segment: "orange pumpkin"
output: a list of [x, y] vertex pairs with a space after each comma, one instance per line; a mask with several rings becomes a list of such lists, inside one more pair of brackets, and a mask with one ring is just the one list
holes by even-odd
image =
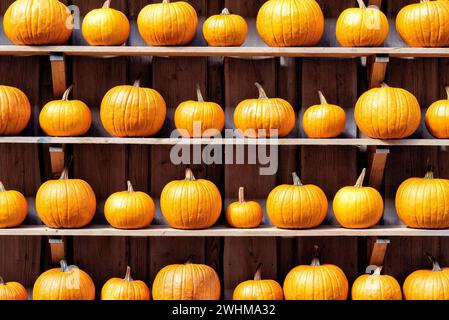
[[108, 280], [104, 285], [101, 292], [101, 300], [150, 300], [150, 292], [148, 287], [143, 281], [137, 280], [133, 280], [131, 276], [131, 269], [128, 265], [126, 272], [125, 279], [113, 278]]
[[7, 191], [0, 180], [0, 228], [9, 228], [19, 226], [25, 219], [27, 215], [28, 211], [28, 203], [23, 194], [17, 191], [11, 190]]
[[262, 265], [260, 263], [254, 276], [254, 280], [245, 281], [239, 284], [235, 289], [233, 295], [233, 300], [283, 300], [283, 289], [277, 281], [273, 280], [262, 280], [261, 275], [262, 269]]
[[239, 190], [239, 194], [238, 201], [232, 203], [227, 207], [226, 212], [226, 219], [229, 225], [236, 228], [255, 228], [259, 226], [262, 221], [263, 217], [263, 211], [259, 203], [255, 201], [245, 201], [244, 192], [244, 188], [240, 186]]
[[370, 275], [366, 274], [360, 276], [354, 281], [351, 292], [352, 300], [402, 300], [402, 296], [401, 287], [397, 280], [393, 277], [388, 275], [382, 275], [381, 273], [382, 267], [377, 267], [373, 274]]
[[30, 103], [26, 95], [20, 90], [14, 87], [0, 85], [0, 135], [16, 135], [23, 131], [27, 125], [29, 121], [31, 113], [31, 108]]
[[224, 8], [221, 14], [212, 16], [207, 19], [206, 20], [203, 25], [203, 35], [206, 41], [209, 46], [241, 46], [245, 41], [248, 30], [247, 24], [243, 17], [235, 14], [231, 14], [227, 8]]
[[434, 102], [428, 109], [425, 116], [425, 122], [428, 129], [433, 136], [437, 138], [444, 139], [449, 138], [449, 86], [445, 87], [447, 95], [447, 99]]
[[24, 287], [24, 286], [17, 282], [11, 282], [5, 283], [2, 277], [0, 275], [0, 301], [7, 300], [27, 300], [27, 291]]

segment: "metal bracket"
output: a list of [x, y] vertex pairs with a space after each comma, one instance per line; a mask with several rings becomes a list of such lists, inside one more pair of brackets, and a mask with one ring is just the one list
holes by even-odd
[[387, 158], [390, 151], [388, 148], [380, 148], [376, 146], [369, 146], [368, 149], [369, 154], [368, 155], [368, 185], [374, 188], [379, 190], [381, 188], [385, 170]]
[[63, 145], [59, 146], [50, 146], [49, 149], [50, 156], [51, 170], [52, 174], [54, 178], [58, 178], [61, 174], [64, 168], [65, 162], [65, 147], [66, 146]]
[[51, 253], [51, 259], [53, 264], [55, 264], [62, 260], [65, 260], [65, 243], [63, 238], [49, 238], [49, 241]]
[[368, 57], [368, 64], [369, 68], [368, 73], [368, 81], [369, 89], [377, 87], [379, 87], [382, 82], [384, 81], [386, 73], [387, 65], [389, 61], [389, 57], [383, 56], [372, 56]]
[[55, 98], [60, 98], [63, 94], [67, 87], [66, 68], [65, 59], [63, 55], [51, 55], [50, 58], [52, 78], [53, 89], [53, 93]]

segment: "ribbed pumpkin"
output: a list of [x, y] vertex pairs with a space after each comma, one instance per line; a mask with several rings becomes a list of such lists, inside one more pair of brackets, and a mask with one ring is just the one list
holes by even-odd
[[433, 136], [437, 138], [445, 139], [449, 139], [449, 86], [445, 87], [447, 95], [447, 99], [434, 102], [428, 109], [425, 116], [425, 122], [428, 129]]
[[449, 268], [441, 268], [438, 262], [432, 257], [428, 255], [433, 264], [432, 270], [417, 270], [410, 274], [405, 280], [403, 286], [403, 291], [405, 300], [449, 300]]
[[89, 107], [83, 102], [79, 100], [68, 100], [68, 97], [73, 87], [72, 84], [64, 93], [61, 100], [55, 100], [47, 103], [40, 112], [39, 121], [41, 127], [47, 135], [52, 136], [67, 137], [84, 135], [90, 128], [91, 124], [91, 113]]
[[258, 33], [267, 45], [275, 47], [300, 46], [314, 46], [319, 42], [324, 32], [324, 17], [320, 7], [315, 0], [269, 0], [263, 4], [258, 13], [256, 23]]
[[321, 91], [318, 91], [320, 102], [320, 104], [309, 107], [305, 112], [303, 116], [303, 128], [308, 137], [313, 138], [333, 138], [339, 136], [344, 131], [346, 123], [346, 115], [344, 110], [340, 107], [333, 104], [329, 104]]
[[137, 280], [133, 280], [131, 276], [131, 269], [128, 265], [124, 279], [116, 278], [109, 279], [104, 285], [101, 292], [101, 300], [150, 300], [150, 291], [147, 285], [143, 281]]
[[442, 47], [449, 46], [449, 25], [447, 22], [449, 19], [449, 2], [445, 0], [429, 1], [431, 0], [421, 0], [420, 3], [411, 4], [406, 6], [399, 11], [396, 20], [396, 28], [399, 34], [406, 44], [412, 47]]
[[373, 88], [361, 95], [356, 104], [354, 114], [357, 125], [362, 132], [367, 136], [371, 138], [384, 139], [399, 139], [407, 137], [414, 133], [420, 124], [421, 112], [419, 104], [415, 96], [406, 90], [401, 88], [388, 87], [385, 83], [379, 88]]
[[220, 47], [225, 46], [241, 46], [245, 41], [248, 30], [247, 23], [242, 16], [235, 14], [231, 14], [227, 8], [224, 8], [221, 14], [212, 16], [207, 19], [206, 20], [203, 25], [203, 35], [208, 45]]
[[0, 228], [9, 228], [19, 226], [25, 219], [27, 215], [28, 211], [28, 203], [23, 194], [17, 191], [13, 190], [7, 191], [0, 180]]
[[381, 273], [382, 267], [377, 267], [374, 272], [374, 273], [370, 275], [366, 274], [360, 276], [354, 281], [351, 292], [352, 300], [402, 300], [402, 296], [401, 287], [397, 280], [393, 277], [388, 275], [382, 275]]
[[255, 85], [259, 91], [259, 99], [248, 99], [239, 103], [234, 112], [234, 121], [236, 128], [240, 130], [245, 137], [265, 137], [276, 136], [283, 137], [288, 135], [294, 127], [295, 123], [295, 113], [293, 107], [286, 100], [279, 98], [268, 98], [263, 88], [259, 83], [255, 83]]
[[255, 228], [259, 226], [263, 218], [263, 211], [259, 203], [255, 201], [245, 201], [244, 188], [240, 186], [238, 196], [238, 201], [232, 203], [227, 207], [226, 212], [226, 219], [229, 225], [236, 228]]
[[383, 12], [376, 7], [372, 6], [367, 8], [363, 0], [357, 0], [359, 8], [350, 8], [343, 11], [338, 18], [336, 26], [336, 36], [339, 43], [344, 47], [374, 47], [381, 46], [388, 36], [389, 30], [389, 26], [387, 18]]
[[68, 179], [68, 165], [63, 171], [59, 180], [49, 180], [40, 186], [36, 196], [36, 210], [41, 220], [50, 228], [80, 228], [90, 223], [95, 214], [96, 208], [96, 198], [94, 192], [90, 186], [86, 181], [79, 179]]
[[285, 279], [283, 288], [284, 294], [286, 300], [346, 300], [348, 296], [348, 281], [343, 271], [338, 266], [330, 264], [321, 265], [319, 259], [318, 250], [318, 246], [315, 246], [315, 252], [314, 257], [310, 265], [301, 265], [294, 268], [288, 273]]
[[278, 228], [295, 229], [300, 229], [313, 228], [318, 226], [322, 223], [326, 216], [328, 207], [328, 202], [325, 194], [318, 186], [312, 185], [303, 185], [296, 173], [293, 173], [293, 185], [280, 185], [273, 189], [268, 196], [266, 204], [267, 213], [272, 223]]
[[174, 119], [176, 128], [180, 131], [181, 135], [185, 137], [209, 137], [219, 135], [223, 129], [225, 124], [225, 115], [223, 109], [217, 103], [204, 101], [199, 85], [197, 85], [197, 101], [190, 100], [181, 103], [176, 109]]
[[20, 90], [14, 87], [0, 85], [0, 135], [4, 136], [7, 135], [16, 135], [23, 131], [23, 130], [27, 125], [29, 121], [31, 113], [31, 108], [30, 103], [26, 95]]
[[355, 185], [344, 187], [337, 192], [333, 201], [333, 209], [335, 217], [342, 226], [346, 228], [369, 228], [377, 224], [383, 214], [384, 205], [382, 197], [378, 191], [371, 187], [362, 187], [366, 172], [364, 168]]
[[128, 18], [120, 11], [110, 8], [111, 0], [106, 0], [102, 8], [91, 10], [84, 18], [82, 25], [82, 33], [88, 44], [94, 46], [110, 46], [121, 45], [127, 41], [130, 31], [130, 26]]
[[113, 194], [106, 200], [104, 208], [104, 213], [107, 220], [114, 228], [123, 229], [137, 229], [144, 228], [150, 225], [154, 217], [155, 209], [155, 205], [151, 197], [147, 194], [143, 192], [135, 192], [130, 181], [127, 182], [128, 187], [128, 191], [117, 192]]
[[237, 286], [234, 291], [233, 296], [233, 300], [283, 300], [283, 290], [281, 286], [277, 281], [273, 280], [262, 280], [261, 276], [262, 268], [262, 264], [259, 264], [253, 280], [244, 281]]
[[64, 4], [57, 0], [17, 0], [8, 8], [3, 18], [3, 25], [6, 36], [16, 45], [50, 45], [65, 44], [71, 35], [73, 27], [73, 18], [70, 11]]
[[125, 85], [115, 87], [109, 90], [104, 97], [101, 103], [100, 115], [103, 126], [111, 135], [121, 137], [144, 137], [156, 134], [162, 127], [164, 123], [166, 115], [166, 104], [162, 96], [155, 89], [144, 88], [140, 87], [140, 81], [136, 80], [133, 86]]
[[0, 301], [7, 300], [27, 300], [27, 291], [24, 287], [24, 286], [17, 282], [11, 282], [5, 283], [2, 277], [0, 275]]
[[156, 276], [153, 285], [152, 292], [154, 300], [219, 300], [221, 287], [219, 278], [215, 270], [208, 266], [203, 264], [193, 264], [190, 261], [184, 264], [176, 264], [167, 266], [160, 270]]
[[190, 168], [186, 169], [185, 179], [173, 181], [167, 184], [162, 191], [160, 201], [161, 210], [168, 224], [172, 227], [178, 229], [203, 229], [208, 228], [214, 225], [218, 219], [220, 215], [222, 207], [222, 199], [219, 191], [215, 184], [210, 181], [202, 179], [196, 180]]
[[189, 3], [182, 1], [170, 2], [170, 0], [163, 0], [162, 3], [152, 4], [147, 5], [139, 13], [137, 21], [138, 29], [143, 39], [151, 46], [164, 46], [185, 45], [191, 42], [195, 36], [198, 23], [198, 18], [195, 9]]
[[408, 226], [413, 228], [440, 229], [449, 228], [449, 180], [445, 179], [434, 179], [434, 173], [430, 169], [423, 178], [410, 178], [401, 183], [396, 194], [396, 208], [399, 218]]
[[33, 300], [95, 300], [95, 287], [91, 278], [87, 273], [75, 266], [68, 266], [65, 260], [60, 260], [61, 267], [52, 269], [51, 269], [41, 274], [36, 281], [33, 288]]

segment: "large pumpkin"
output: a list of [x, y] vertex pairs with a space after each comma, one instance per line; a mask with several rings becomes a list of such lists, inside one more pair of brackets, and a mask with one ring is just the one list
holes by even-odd
[[401, 183], [396, 194], [396, 208], [399, 218], [408, 226], [414, 228], [437, 229], [449, 228], [449, 180], [445, 179], [435, 179], [433, 173], [430, 169], [426, 174], [424, 178], [413, 177], [408, 179]]
[[262, 280], [261, 274], [262, 270], [262, 263], [258, 267], [253, 280], [248, 280], [241, 283], [236, 287], [233, 293], [233, 300], [283, 300], [283, 290], [281, 286], [277, 281], [273, 280]]
[[140, 87], [140, 81], [136, 80], [133, 86], [124, 85], [115, 87], [109, 90], [104, 97], [101, 103], [100, 115], [103, 126], [111, 135], [121, 137], [144, 137], [156, 134], [162, 127], [164, 123], [166, 115], [166, 104], [162, 96], [155, 89], [144, 88]]
[[396, 20], [396, 28], [399, 34], [406, 44], [412, 47], [440, 47], [449, 46], [449, 25], [447, 22], [449, 19], [449, 2], [445, 0], [429, 1], [431, 0], [420, 0], [420, 3], [416, 3], [408, 5], [401, 9], [398, 14]]
[[20, 90], [14, 87], [0, 85], [0, 135], [17, 135], [26, 127], [29, 121], [31, 113], [31, 108], [30, 103], [26, 95]]
[[345, 47], [376, 47], [381, 46], [388, 36], [389, 30], [389, 26], [387, 18], [383, 12], [376, 7], [372, 6], [367, 8], [363, 0], [357, 0], [360, 8], [350, 8], [343, 11], [338, 18], [336, 26], [336, 36], [339, 43]]
[[256, 83], [255, 84], [259, 91], [259, 99], [248, 99], [239, 103], [234, 112], [234, 122], [237, 129], [246, 137], [265, 137], [276, 136], [283, 137], [288, 135], [294, 127], [295, 123], [295, 113], [293, 107], [286, 100], [279, 98], [268, 98], [263, 88], [260, 84]]
[[371, 187], [363, 187], [363, 183], [366, 171], [366, 169], [363, 169], [361, 174], [354, 186], [350, 186], [344, 187], [337, 192], [333, 201], [333, 208], [334, 214], [338, 222], [345, 228], [368, 228], [377, 224], [383, 214], [384, 205], [382, 197], [378, 191]]
[[127, 41], [130, 31], [130, 26], [128, 18], [120, 11], [110, 8], [111, 0], [106, 0], [102, 8], [91, 10], [84, 18], [82, 25], [82, 33], [88, 44], [95, 46], [110, 46], [121, 45]]
[[179, 229], [203, 229], [208, 228], [214, 225], [218, 219], [220, 215], [222, 207], [222, 199], [219, 191], [215, 184], [210, 181], [202, 179], [196, 180], [191, 170], [187, 168], [184, 180], [178, 180], [168, 183], [162, 190], [160, 201], [161, 210], [167, 222], [171, 227]]
[[324, 32], [324, 17], [320, 7], [315, 0], [269, 0], [263, 4], [258, 13], [256, 23], [258, 32], [264, 42], [273, 47], [300, 46], [314, 46], [319, 42]]
[[320, 225], [326, 217], [328, 206], [328, 202], [325, 194], [318, 186], [312, 185], [303, 185], [296, 173], [293, 173], [293, 185], [280, 185], [273, 189], [268, 196], [266, 204], [267, 213], [272, 223], [278, 228], [295, 229], [301, 229], [312, 228]]
[[447, 95], [447, 99], [434, 102], [428, 109], [425, 116], [425, 122], [428, 129], [433, 136], [437, 138], [445, 139], [449, 138], [449, 86], [446, 86], [445, 88]]
[[320, 104], [309, 107], [305, 112], [303, 116], [303, 128], [308, 137], [313, 138], [333, 138], [339, 136], [344, 131], [346, 123], [346, 115], [344, 110], [340, 107], [333, 104], [329, 104], [321, 91], [318, 91], [320, 102]]
[[149, 45], [154, 46], [186, 45], [192, 41], [195, 36], [198, 23], [198, 18], [195, 9], [189, 3], [182, 1], [170, 2], [170, 0], [163, 0], [162, 3], [150, 4], [144, 7], [139, 13], [137, 21], [138, 29], [142, 37]]
[[351, 292], [352, 300], [402, 300], [402, 296], [401, 287], [397, 280], [393, 277], [388, 275], [382, 275], [381, 273], [382, 267], [377, 267], [373, 274], [370, 275], [366, 274], [360, 276], [354, 281]]
[[95, 214], [96, 208], [96, 198], [94, 192], [90, 186], [86, 181], [79, 179], [68, 179], [68, 166], [63, 171], [59, 180], [49, 180], [42, 184], [38, 190], [36, 197], [36, 210], [41, 220], [50, 228], [80, 228], [90, 223]]
[[95, 300], [95, 287], [91, 278], [87, 273], [75, 266], [68, 266], [65, 260], [60, 260], [61, 267], [52, 269], [51, 269], [41, 274], [36, 281], [33, 288], [33, 300]]
[[152, 293], [154, 300], [219, 300], [221, 287], [219, 278], [215, 270], [208, 266], [203, 264], [195, 264], [188, 262], [184, 264], [177, 264], [166, 266], [158, 272], [153, 283]]
[[255, 201], [245, 201], [244, 188], [240, 186], [238, 196], [238, 201], [230, 204], [226, 209], [226, 219], [229, 225], [236, 228], [255, 228], [259, 226], [263, 218], [263, 211], [259, 203]]
[[207, 19], [206, 20], [203, 25], [203, 35], [206, 41], [209, 46], [241, 46], [245, 41], [248, 30], [247, 22], [239, 15], [235, 14], [231, 14], [227, 8], [224, 8], [221, 14], [212, 16]]
[[208, 137], [220, 135], [225, 125], [225, 114], [221, 106], [216, 103], [204, 101], [199, 85], [197, 85], [197, 101], [190, 100], [180, 103], [175, 112], [174, 120], [176, 128], [180, 131], [181, 135], [185, 137]]
[[89, 129], [91, 125], [91, 113], [89, 107], [83, 102], [79, 100], [68, 100], [68, 97], [73, 87], [72, 84], [64, 93], [61, 100], [55, 100], [47, 103], [40, 112], [39, 121], [41, 127], [47, 135], [52, 136], [68, 137], [73, 136], [80, 136], [85, 134]]
[[11, 4], [5, 13], [3, 20], [4, 31], [6, 35], [14, 44], [21, 45], [50, 45], [65, 44], [71, 35], [73, 27], [73, 19], [70, 11], [64, 4], [57, 0], [17, 0]]
[[449, 300], [449, 268], [441, 268], [438, 262], [428, 254], [429, 259], [431, 259], [433, 264], [432, 270], [417, 270], [410, 274], [404, 281], [403, 288], [404, 298], [407, 300]]
[[384, 139], [399, 139], [407, 137], [414, 133], [420, 124], [421, 114], [420, 106], [415, 96], [406, 90], [401, 88], [388, 87], [385, 83], [379, 88], [374, 88], [362, 94], [356, 104], [354, 114], [357, 125], [362, 132], [367, 136], [371, 138]]
[[151, 197], [147, 194], [143, 192], [135, 192], [130, 181], [127, 182], [128, 187], [128, 191], [117, 192], [113, 194], [106, 200], [104, 210], [105, 216], [107, 220], [114, 228], [123, 229], [137, 229], [144, 228], [150, 225], [154, 217], [155, 209], [155, 205]]
[[7, 300], [27, 300], [27, 290], [25, 289], [23, 285], [17, 282], [11, 282], [5, 283], [2, 277], [0, 275], [0, 301]]
[[147, 285], [143, 281], [137, 280], [133, 280], [131, 276], [131, 269], [128, 265], [124, 279], [114, 278], [109, 279], [104, 285], [101, 292], [101, 300], [150, 300], [150, 291]]
[[348, 296], [348, 281], [343, 271], [338, 266], [330, 264], [321, 265], [318, 256], [318, 246], [315, 246], [315, 252], [314, 257], [310, 265], [301, 265], [294, 268], [288, 273], [285, 279], [283, 288], [284, 294], [286, 300], [346, 300]]
[[25, 219], [27, 215], [28, 211], [28, 203], [23, 194], [17, 191], [13, 190], [7, 191], [0, 180], [0, 228], [9, 228], [19, 226]]

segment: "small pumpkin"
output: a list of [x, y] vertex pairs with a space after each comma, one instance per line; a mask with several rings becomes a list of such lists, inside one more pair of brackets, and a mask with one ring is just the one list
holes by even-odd
[[170, 0], [163, 0], [162, 3], [156, 3], [147, 5], [139, 13], [137, 21], [138, 29], [145, 42], [152, 46], [166, 46], [185, 45], [191, 42], [195, 36], [198, 23], [198, 19], [196, 11], [189, 3], [182, 1], [171, 2]]
[[94, 217], [96, 209], [96, 198], [94, 192], [91, 187], [86, 181], [79, 179], [68, 179], [68, 168], [69, 164], [67, 164], [60, 176], [59, 180], [49, 180], [41, 185], [37, 192], [36, 199], [36, 210], [41, 220], [50, 228], [80, 228], [86, 226]]
[[179, 264], [169, 265], [160, 270], [157, 274], [153, 283], [152, 293], [154, 300], [219, 300], [221, 289], [219, 277], [213, 268], [203, 264], [194, 264], [189, 261], [184, 264]]
[[9, 300], [27, 300], [27, 291], [23, 285], [17, 282], [11, 282], [5, 283], [2, 277], [0, 275], [0, 301]]
[[449, 228], [449, 197], [449, 180], [445, 179], [435, 179], [432, 170], [429, 169], [424, 178], [413, 177], [402, 182], [397, 191], [395, 200], [397, 213], [400, 219], [409, 227], [415, 228], [436, 229], [440, 229]]
[[336, 26], [336, 36], [339, 43], [344, 47], [376, 47], [381, 46], [388, 37], [389, 29], [389, 24], [387, 18], [384, 13], [375, 6], [371, 6], [367, 8], [363, 0], [357, 0], [359, 8], [350, 8], [343, 11], [338, 18]]
[[61, 100], [55, 100], [47, 103], [40, 112], [39, 121], [41, 127], [47, 135], [52, 136], [67, 137], [84, 135], [90, 128], [91, 124], [91, 113], [89, 107], [83, 102], [79, 100], [68, 100], [68, 97], [73, 87], [72, 84], [64, 93]]
[[267, 213], [271, 221], [276, 227], [288, 229], [300, 229], [313, 228], [319, 226], [324, 220], [326, 216], [328, 208], [328, 202], [325, 193], [317, 186], [311, 184], [307, 185], [302, 184], [297, 174], [293, 172], [293, 185], [280, 185], [273, 189], [268, 196], [266, 204]]
[[396, 18], [396, 28], [400, 36], [409, 47], [442, 47], [449, 46], [449, 25], [447, 22], [449, 18], [449, 2], [445, 0], [429, 1], [431, 0], [420, 0], [420, 2], [408, 5], [402, 8], [399, 12]]
[[9, 86], [0, 85], [0, 135], [4, 136], [7, 135], [16, 135], [23, 131], [27, 125], [29, 121], [31, 113], [31, 106], [27, 97], [20, 89]]
[[110, 8], [111, 0], [106, 0], [102, 8], [91, 10], [84, 18], [82, 25], [82, 33], [88, 44], [94, 46], [112, 46], [121, 45], [127, 41], [130, 31], [130, 24], [128, 18], [120, 11]]
[[415, 271], [406, 278], [403, 285], [403, 291], [405, 300], [449, 300], [449, 268], [441, 268], [438, 262], [431, 256], [427, 254], [433, 265], [432, 270], [423, 269]]
[[33, 288], [33, 300], [95, 300], [95, 286], [90, 276], [85, 272], [74, 265], [68, 266], [65, 260], [61, 260], [60, 263], [61, 267], [51, 269], [41, 274], [36, 281]]
[[207, 19], [206, 20], [203, 25], [203, 35], [208, 45], [211, 46], [221, 47], [226, 46], [241, 46], [245, 41], [248, 31], [248, 27], [246, 22], [242, 16], [235, 14], [231, 14], [227, 8], [224, 8], [221, 14], [212, 16]]
[[285, 137], [291, 132], [295, 124], [295, 113], [293, 107], [286, 100], [279, 98], [268, 98], [263, 88], [259, 83], [255, 83], [255, 85], [258, 89], [259, 93], [259, 99], [248, 99], [243, 101], [238, 104], [234, 112], [234, 122], [237, 129], [246, 137], [269, 137], [274, 136]]
[[356, 104], [354, 114], [357, 125], [362, 132], [367, 136], [371, 138], [384, 139], [399, 139], [407, 137], [414, 133], [420, 124], [421, 116], [421, 112], [419, 104], [415, 96], [406, 90], [401, 88], [390, 87], [383, 83], [381, 87], [371, 89], [361, 95]]
[[114, 87], [108, 91], [101, 102], [100, 115], [102, 123], [107, 132], [114, 136], [121, 137], [144, 137], [156, 134], [162, 127], [164, 123], [166, 115], [166, 104], [162, 96], [154, 89], [140, 87], [140, 80], [136, 80], [133, 86], [123, 85]]
[[329, 104], [321, 91], [318, 91], [320, 102], [320, 104], [309, 107], [305, 112], [303, 116], [303, 128], [308, 137], [313, 138], [333, 138], [338, 136], [344, 131], [346, 123], [346, 112], [340, 107], [333, 104]]
[[183, 137], [209, 137], [219, 135], [223, 129], [225, 124], [225, 114], [221, 106], [216, 103], [204, 101], [199, 85], [197, 85], [197, 101], [190, 100], [181, 103], [176, 109], [174, 119], [176, 128], [177, 128]]
[[402, 296], [401, 287], [397, 280], [393, 277], [389, 275], [382, 275], [381, 273], [382, 267], [377, 267], [372, 275], [365, 274], [360, 276], [354, 281], [351, 292], [352, 300], [402, 300]]
[[131, 276], [131, 269], [128, 265], [124, 279], [114, 278], [108, 280], [104, 285], [101, 292], [101, 300], [150, 300], [150, 291], [147, 285], [143, 281], [137, 280], [133, 280]]
[[258, 13], [256, 21], [257, 31], [265, 43], [270, 46], [275, 47], [302, 46], [314, 46], [319, 42], [324, 32], [324, 16], [318, 3], [314, 0], [269, 0], [263, 4]]
[[143, 192], [135, 192], [130, 181], [126, 182], [128, 187], [127, 191], [117, 192], [111, 195], [105, 202], [104, 211], [106, 219], [114, 228], [123, 229], [138, 229], [148, 227], [151, 223], [154, 217], [155, 211], [155, 205], [151, 197], [147, 194]]
[[433, 136], [437, 138], [444, 139], [449, 139], [449, 86], [446, 86], [445, 88], [447, 95], [447, 99], [434, 102], [428, 109], [425, 116], [425, 122], [428, 129]]
[[17, 45], [52, 45], [63, 44], [67, 42], [71, 35], [73, 27], [73, 18], [70, 11], [66, 5], [57, 0], [42, 0], [38, 1], [32, 0], [17, 0], [8, 7], [3, 18], [3, 28], [6, 35], [10, 41]]
[[0, 180], [0, 228], [9, 228], [19, 226], [25, 219], [27, 215], [28, 211], [28, 204], [26, 199], [23, 194], [17, 191], [13, 190], [7, 191]]
[[383, 213], [384, 205], [382, 197], [378, 191], [371, 187], [363, 187], [363, 183], [367, 169], [364, 168], [355, 185], [344, 187], [337, 192], [333, 201], [333, 211], [338, 222], [345, 228], [370, 228], [378, 223]]
[[255, 201], [245, 201], [244, 188], [240, 186], [238, 196], [238, 201], [232, 203], [227, 207], [226, 212], [226, 219], [229, 225], [236, 228], [255, 228], [259, 226], [262, 221], [263, 217], [263, 211], [259, 203]]
[[208, 228], [214, 225], [218, 219], [220, 215], [222, 207], [222, 200], [221, 195], [217, 187], [210, 181], [203, 179], [196, 180], [190, 168], [186, 168], [185, 179], [173, 181], [167, 184], [162, 191], [160, 200], [161, 210], [165, 219], [170, 226], [177, 229], [203, 229]]
[[288, 273], [285, 279], [283, 288], [284, 294], [286, 300], [346, 300], [348, 296], [348, 281], [343, 271], [338, 266], [331, 264], [327, 264], [321, 265], [319, 258], [319, 248], [315, 245], [315, 250], [314, 257], [310, 265], [301, 265], [294, 268]]
[[254, 276], [254, 279], [242, 282], [235, 289], [233, 295], [233, 300], [283, 300], [283, 290], [281, 286], [277, 281], [273, 280], [262, 280], [261, 274], [262, 272], [262, 264], [259, 265]]

